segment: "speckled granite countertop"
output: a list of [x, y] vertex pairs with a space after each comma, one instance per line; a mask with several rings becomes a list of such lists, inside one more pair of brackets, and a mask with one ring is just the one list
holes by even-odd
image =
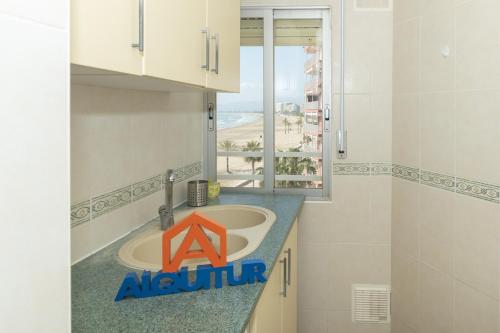
[[[260, 283], [252, 285], [234, 286], [225, 286], [220, 289], [213, 289], [142, 299], [128, 299], [115, 303], [114, 298], [125, 274], [132, 270], [119, 264], [116, 258], [119, 248], [127, 241], [149, 225], [149, 223], [72, 267], [72, 332], [167, 332], [171, 333], [186, 332], [218, 332], [243, 332], [265, 284]], [[209, 205], [226, 204], [243, 204], [265, 207], [275, 212], [277, 219], [257, 250], [247, 257], [265, 260], [268, 274], [274, 266], [295, 218], [298, 214], [305, 198], [300, 195], [268, 195], [224, 194], [217, 200], [211, 201]]]

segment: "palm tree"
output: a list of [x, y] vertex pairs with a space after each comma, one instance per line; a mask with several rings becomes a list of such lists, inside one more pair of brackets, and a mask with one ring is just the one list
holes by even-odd
[[[262, 167], [257, 167], [256, 170], [256, 174], [259, 175], [263, 175], [264, 173], [264, 168]], [[259, 187], [263, 188], [264, 186], [264, 181], [262, 181], [259, 183]]]
[[301, 133], [301, 131], [303, 123], [302, 116], [294, 123], [297, 125], [297, 133]]
[[[243, 147], [242, 150], [248, 152], [257, 152], [263, 150], [260, 146], [260, 142], [253, 140], [248, 142], [247, 142], [246, 146]], [[245, 157], [245, 163], [251, 163], [252, 169], [252, 175], [254, 175], [256, 170], [255, 169], [255, 163], [262, 161], [262, 157], [251, 156]], [[253, 179], [252, 182], [253, 186], [255, 186], [255, 182]]]
[[[218, 145], [220, 149], [226, 151], [224, 152], [229, 152], [237, 150], [237, 146], [238, 147], [233, 141], [229, 140], [226, 139], [218, 144]], [[229, 156], [226, 156], [226, 169], [227, 173], [231, 173], [229, 167]]]
[[[316, 164], [311, 158], [289, 157], [284, 157], [282, 158], [276, 158], [275, 169], [276, 175], [301, 175], [305, 173], [307, 175], [315, 175], [317, 170], [316, 168]], [[278, 186], [283, 187], [302, 187], [301, 181], [278, 181]], [[296, 148], [290, 148], [288, 152], [300, 152], [300, 149]], [[306, 184], [310, 185], [311, 183], [309, 180]]]
[[304, 134], [303, 137], [303, 143], [307, 145], [308, 144], [312, 142], [313, 140], [311, 136], [307, 135]]

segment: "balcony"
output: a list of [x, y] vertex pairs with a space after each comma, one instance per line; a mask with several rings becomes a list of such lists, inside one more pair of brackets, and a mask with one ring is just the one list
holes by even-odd
[[319, 79], [313, 79], [313, 80], [306, 82], [304, 86], [304, 91], [306, 95], [319, 95], [321, 92], [321, 80]]
[[303, 105], [304, 110], [308, 110], [312, 111], [313, 110], [318, 111], [316, 110], [321, 110], [321, 103], [318, 101], [314, 101], [312, 102], [308, 102], [304, 103], [304, 107]]
[[323, 131], [323, 123], [318, 118], [318, 123], [316, 124], [304, 123], [304, 125], [303, 130], [305, 135], [309, 135], [315, 137], [321, 136]]
[[304, 65], [304, 70], [305, 74], [313, 75], [318, 74], [320, 73], [322, 66], [322, 60], [318, 57], [311, 57]]

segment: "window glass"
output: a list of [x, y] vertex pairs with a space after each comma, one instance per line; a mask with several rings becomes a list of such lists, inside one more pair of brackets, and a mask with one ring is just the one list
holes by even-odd
[[322, 19], [275, 19], [274, 24], [274, 50], [275, 82], [274, 86], [275, 110], [274, 134], [275, 140], [275, 188], [322, 188], [322, 151], [323, 147], [322, 106]]
[[263, 18], [242, 18], [241, 23], [240, 74], [240, 93], [217, 93], [217, 176], [223, 187], [261, 187], [263, 177], [263, 144], [264, 136], [263, 113]]

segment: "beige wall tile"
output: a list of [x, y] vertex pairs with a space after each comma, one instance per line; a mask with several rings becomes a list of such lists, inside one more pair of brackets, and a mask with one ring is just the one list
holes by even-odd
[[421, 9], [420, 7], [421, 13], [423, 16], [428, 15], [448, 10], [449, 11], [453, 8], [455, 0], [420, 0], [421, 4]]
[[95, 250], [93, 247], [92, 228], [91, 223], [83, 223], [71, 229], [71, 262], [74, 263], [79, 260], [84, 258]]
[[93, 195], [102, 194], [129, 184], [133, 181], [131, 169], [131, 130], [130, 111], [126, 93], [122, 90], [89, 86], [72, 85], [72, 98], [71, 102], [72, 118], [72, 136], [71, 140], [72, 154], [72, 191], [75, 195], [75, 199], [71, 198], [74, 203], [79, 196], [89, 198]]
[[317, 310], [304, 310], [299, 313], [299, 333], [328, 333], [327, 326], [327, 316], [328, 312], [325, 310], [321, 310], [315, 309]]
[[[333, 259], [331, 255], [331, 245], [327, 244], [299, 244], [298, 263], [299, 271], [299, 275], [298, 279], [299, 283], [298, 297], [300, 306], [300, 311], [310, 310], [327, 309], [331, 298], [337, 297], [332, 292], [331, 272], [328, 268], [331, 264]], [[310, 281], [314, 281], [313, 285]]]
[[497, 333], [499, 329], [498, 324], [498, 317], [499, 305], [498, 301], [491, 298], [459, 282], [456, 282], [454, 292], [455, 301], [454, 310], [454, 332], [459, 333], [481, 332], [482, 333]]
[[327, 315], [327, 332], [330, 333], [391, 333], [390, 324], [382, 324], [378, 323], [374, 324], [366, 323], [356, 323], [352, 322], [351, 317], [351, 311], [330, 311]]
[[446, 191], [428, 186], [420, 186], [420, 217], [419, 240], [419, 253], [421, 261], [443, 272], [450, 274], [453, 272], [453, 228], [455, 216], [455, 193]]
[[298, 225], [298, 239], [299, 243], [329, 243], [333, 241], [333, 236], [334, 224], [338, 216], [339, 204], [328, 202], [312, 202], [304, 204], [299, 219], [300, 223]]
[[329, 279], [327, 290], [329, 294], [328, 301], [328, 309], [335, 310], [351, 310], [351, 284], [390, 284], [390, 246], [386, 245], [343, 244], [333, 244], [330, 249], [330, 265], [326, 268]]
[[496, 44], [500, 43], [500, 27], [498, 24], [498, 16], [500, 13], [500, 3], [495, 0], [457, 0], [459, 4], [456, 9], [456, 21], [457, 37], [460, 37], [457, 42], [468, 48], [480, 44]]
[[392, 247], [391, 264], [392, 300], [391, 309], [393, 322], [398, 322], [416, 331], [418, 324], [419, 294], [418, 289], [419, 265], [416, 259], [404, 255], [396, 249]]
[[493, 0], [475, 0], [466, 2], [456, 8], [457, 52], [457, 89], [464, 89], [500, 88], [500, 25], [498, 25], [498, 18], [500, 14], [500, 2]]
[[[71, 160], [71, 201], [74, 203], [89, 199], [89, 193], [91, 193], [91, 182], [89, 181], [92, 177], [91, 157], [93, 149], [91, 141], [84, 139], [90, 135], [91, 129], [84, 106], [80, 108], [72, 108], [71, 113], [71, 152], [70, 156]], [[72, 91], [72, 97], [73, 103], [76, 99], [81, 103], [87, 102], [84, 96], [80, 97], [82, 90], [77, 89]]]
[[130, 204], [129, 205], [116, 209], [87, 223], [81, 224], [71, 230], [71, 261], [74, 263], [86, 257], [111, 243], [126, 234], [133, 229], [134, 217]]
[[499, 246], [500, 232], [500, 210], [499, 206], [488, 202], [461, 195], [456, 197], [455, 207], [456, 217], [454, 235], [454, 274], [456, 278], [470, 285], [488, 295], [494, 298], [498, 298], [499, 294], [499, 255], [500, 250]]
[[419, 310], [418, 314], [419, 318], [418, 331], [428, 333], [440, 333], [453, 332], [453, 302], [454, 298], [453, 287], [453, 279], [449, 276], [433, 269], [424, 264], [420, 264], [419, 273]]
[[[176, 168], [202, 160], [202, 93], [170, 93], [116, 89], [78, 85], [73, 85], [72, 90], [71, 145], [72, 170], [71, 175], [72, 203], [76, 203], [127, 185], [164, 173], [167, 168]], [[157, 216], [158, 208], [164, 199], [161, 191], [95, 219], [90, 222], [91, 232], [79, 226], [72, 231], [73, 259], [78, 259], [98, 249]], [[174, 187], [174, 196], [179, 204], [181, 198], [185, 198], [186, 185], [182, 183]], [[128, 212], [121, 222], [114, 216], [123, 214], [124, 211]]]
[[[158, 217], [158, 210], [161, 205], [165, 203], [165, 197], [164, 190], [162, 190], [136, 201], [132, 202], [130, 205], [133, 216], [131, 222], [131, 228], [135, 228], [140, 226], [146, 222], [150, 221], [157, 217]], [[179, 203], [180, 199], [183, 198], [176, 193], [183, 184], [179, 184], [175, 189], [174, 195], [174, 199]]]
[[370, 141], [366, 146], [369, 150], [369, 157], [367, 161], [378, 162], [376, 161], [384, 162], [391, 161], [392, 157], [392, 95], [386, 94], [372, 94], [370, 97], [370, 111], [366, 118], [366, 123], [370, 126], [370, 130], [365, 133], [365, 135]]
[[414, 329], [409, 327], [405, 324], [403, 323], [399, 320], [392, 317], [391, 320], [391, 333], [414, 333], [418, 332]]
[[419, 17], [421, 12], [422, 0], [393, 0], [394, 18], [394, 23], [397, 24], [401, 21]]
[[419, 232], [418, 223], [420, 216], [419, 193], [418, 195], [419, 188], [418, 184], [394, 178], [392, 192], [392, 217], [391, 238], [393, 249], [399, 253], [417, 258], [418, 256], [418, 236]]
[[381, 176], [373, 176], [369, 181], [371, 185], [370, 192], [370, 223], [374, 228], [373, 235], [379, 235], [380, 238], [373, 237], [372, 242], [379, 242], [389, 244], [391, 243], [391, 230], [392, 198], [392, 181], [391, 177]]
[[[362, 94], [360, 95], [349, 95], [345, 96], [345, 110], [350, 110], [345, 112], [345, 119], [346, 127], [348, 130], [347, 138], [348, 150], [347, 157], [348, 161], [370, 161], [372, 144], [370, 139], [374, 136], [374, 132], [370, 125], [371, 120], [375, 116], [371, 114], [370, 105], [370, 95], [366, 94]], [[336, 116], [334, 119], [338, 119]]]
[[[395, 163], [493, 184], [500, 184], [500, 151], [497, 144], [500, 140], [500, 114], [497, 109], [500, 104], [500, 85], [500, 26], [498, 22], [500, 2], [493, 0], [421, 0], [416, 2], [396, 1], [395, 8], [394, 92], [415, 92], [420, 95], [418, 104], [412, 97], [395, 95], [393, 106], [393, 159]], [[499, 332], [500, 313], [498, 308], [499, 288], [499, 266], [500, 208], [496, 204], [426, 186], [420, 186], [420, 202], [418, 211], [408, 204], [411, 186], [415, 190], [416, 185], [393, 178], [392, 215], [392, 247], [393, 319], [392, 332], [433, 332]], [[405, 105], [417, 105], [420, 113], [414, 118], [421, 124], [418, 138], [402, 112]], [[419, 295], [415, 297], [416, 286], [404, 269], [415, 273], [415, 266], [419, 266]], [[419, 228], [411, 228], [411, 224], [398, 223], [413, 218], [419, 218]], [[419, 324], [411, 317], [417, 302], [419, 306]], [[440, 54], [444, 46], [449, 46], [450, 56], [446, 58]], [[421, 74], [419, 89], [414, 90], [417, 72]], [[407, 254], [418, 255], [417, 259], [400, 258]], [[412, 232], [418, 234], [417, 250], [415, 250], [415, 237], [411, 237]], [[420, 63], [414, 55], [421, 51]], [[414, 157], [415, 147], [420, 159]], [[407, 50], [400, 50], [402, 44]]]
[[455, 170], [455, 101], [454, 93], [434, 93], [430, 94], [422, 94], [420, 98], [420, 131], [421, 151], [420, 166], [422, 169], [450, 175], [454, 174]]
[[[455, 51], [454, 46], [454, 30], [453, 11], [446, 11], [436, 14], [422, 17], [421, 34], [421, 73], [420, 90], [423, 91], [449, 90], [454, 88]], [[445, 57], [442, 53], [443, 49], [449, 49], [449, 56]], [[434, 0], [432, 6], [437, 2], [447, 2], [443, 0], [438, 1]], [[447, 0], [448, 3], [453, 0]]]
[[[166, 164], [168, 153], [168, 145], [166, 141], [167, 134], [163, 127], [163, 123], [166, 117], [159, 111], [139, 110], [131, 115], [131, 133], [134, 133], [134, 138], [131, 142], [131, 154], [132, 176], [133, 180], [139, 180], [148, 177], [145, 175], [157, 175], [164, 171], [163, 169]], [[180, 167], [184, 161], [176, 159], [174, 167]], [[179, 142], [183, 142], [182, 137]], [[175, 150], [172, 146], [170, 150]], [[163, 149], [166, 153], [161, 153]]]
[[498, 167], [500, 164], [500, 148], [496, 143], [500, 142], [500, 112], [498, 112], [498, 105], [500, 105], [500, 91], [477, 91], [475, 92], [467, 92], [457, 93], [456, 105], [457, 109], [456, 114], [456, 147], [457, 151], [456, 156], [456, 168], [457, 176], [480, 181], [496, 184], [500, 184], [500, 171]]
[[420, 143], [419, 120], [419, 96], [412, 94], [393, 95], [393, 116], [392, 123], [393, 127], [392, 134], [392, 150], [393, 154], [392, 159], [393, 163], [414, 167], [419, 165]]
[[419, 56], [420, 54], [420, 21], [415, 19], [399, 23], [394, 28], [394, 51], [393, 55], [394, 59], [393, 66], [393, 74], [394, 92], [396, 93], [407, 92], [416, 92], [419, 88], [420, 64]]
[[[370, 189], [369, 176], [334, 176], [333, 200], [336, 207], [335, 216], [332, 220], [332, 242], [369, 242], [381, 237], [385, 236], [387, 230], [376, 230], [377, 226], [371, 225], [370, 216]], [[378, 232], [377, 236], [372, 234], [373, 231]], [[352, 207], [354, 202], [356, 207]]]

